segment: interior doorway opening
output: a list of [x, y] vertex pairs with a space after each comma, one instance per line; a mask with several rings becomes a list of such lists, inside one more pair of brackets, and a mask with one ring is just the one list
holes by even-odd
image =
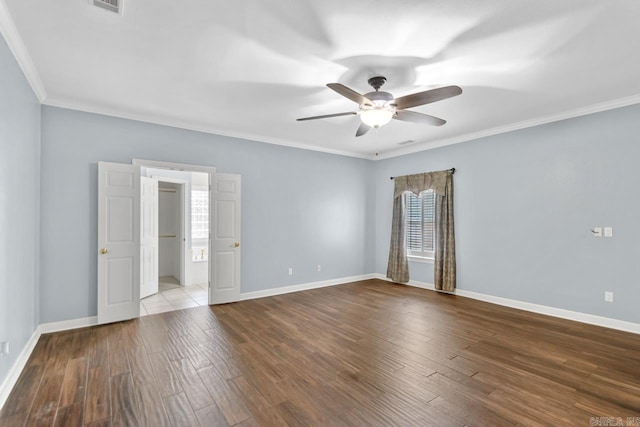
[[[185, 266], [198, 261], [207, 251], [207, 282], [200, 300], [209, 304], [224, 304], [240, 300], [241, 252], [241, 176], [237, 174], [219, 173], [213, 167], [133, 159], [132, 165], [98, 161], [98, 252], [97, 299], [98, 323], [102, 324], [132, 319], [140, 316], [140, 296], [153, 293], [142, 292], [143, 288], [158, 287], [159, 267], [158, 189], [159, 179], [149, 176], [149, 169], [159, 169], [165, 180], [185, 180], [184, 172], [204, 172], [208, 178], [206, 190], [210, 206], [207, 213], [209, 228], [205, 246], [194, 249], [191, 231], [192, 221], [186, 220], [190, 215], [184, 215], [182, 244], [186, 249], [181, 252], [181, 259], [185, 268], [181, 272], [182, 282], [188, 286], [195, 273]], [[185, 190], [183, 200], [191, 198], [191, 191]], [[183, 206], [190, 206], [190, 199]]]
[[[141, 258], [143, 277], [141, 292], [140, 314], [144, 315], [195, 307], [209, 304], [209, 256], [209, 174], [204, 172], [178, 171], [159, 168], [144, 167], [140, 170], [142, 176], [157, 182], [157, 230], [151, 230], [157, 237], [157, 260], [151, 260], [143, 254]], [[155, 280], [145, 280], [145, 270], [157, 270]], [[143, 240], [146, 227], [143, 208], [142, 225]], [[157, 268], [150, 269], [148, 263], [157, 262]]]
[[[165, 182], [159, 179], [158, 188], [158, 274], [159, 285], [157, 292], [165, 291], [174, 287], [185, 286], [182, 258], [182, 252], [183, 227], [181, 223], [183, 206], [184, 183]], [[142, 299], [149, 295], [141, 294]]]

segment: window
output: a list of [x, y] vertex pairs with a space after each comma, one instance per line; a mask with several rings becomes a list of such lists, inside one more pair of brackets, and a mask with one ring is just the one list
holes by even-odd
[[406, 206], [406, 234], [407, 256], [433, 259], [435, 255], [435, 194], [432, 190], [428, 190], [417, 195], [410, 193], [404, 194]]
[[209, 195], [207, 190], [192, 190], [191, 195], [191, 224], [192, 246], [192, 261], [196, 262], [208, 260], [209, 219]]
[[192, 239], [208, 239], [209, 229], [208, 225], [209, 219], [209, 214], [208, 191], [193, 190], [191, 200], [191, 223]]

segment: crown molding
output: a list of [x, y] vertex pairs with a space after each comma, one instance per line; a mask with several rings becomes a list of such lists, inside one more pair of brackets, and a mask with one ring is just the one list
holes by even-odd
[[149, 123], [253, 141], [337, 155], [359, 158], [376, 161], [397, 157], [500, 134], [573, 118], [623, 107], [640, 103], [640, 94], [570, 110], [556, 114], [519, 122], [494, 128], [430, 142], [419, 143], [411, 146], [397, 149], [377, 155], [371, 155], [304, 144], [279, 138], [266, 137], [252, 133], [223, 130], [208, 126], [181, 120], [172, 119], [152, 114], [136, 113], [118, 111], [112, 108], [92, 105], [85, 103], [49, 97], [41, 103], [45, 105]]
[[494, 128], [430, 142], [414, 144], [409, 147], [393, 150], [379, 155], [372, 160], [382, 160], [433, 149], [441, 147], [469, 141], [500, 134], [573, 118], [614, 109], [640, 103], [640, 93], [627, 97], [613, 100], [578, 108], [555, 114], [541, 117]]
[[0, 32], [6, 41], [8, 46], [15, 58], [36, 96], [41, 103], [47, 98], [47, 93], [40, 77], [13, 20], [5, 3], [4, 0], [0, 0]]
[[72, 101], [58, 97], [54, 99], [49, 97], [28, 51], [17, 29], [4, 0], [0, 0], [0, 31], [31, 87], [41, 104], [126, 119], [167, 126], [218, 135], [336, 155], [352, 157], [376, 161], [402, 156], [509, 132], [627, 106], [640, 103], [640, 94], [630, 96], [574, 109], [558, 113], [480, 131], [434, 141], [422, 142], [376, 154], [365, 154], [305, 144], [282, 138], [267, 137], [258, 134], [220, 129], [202, 124], [145, 113], [122, 112], [109, 107], [98, 106], [76, 101]]
[[305, 144], [280, 138], [267, 137], [247, 132], [243, 132], [223, 130], [210, 126], [195, 123], [183, 120], [170, 118], [152, 114], [125, 112], [108, 107], [98, 106], [76, 101], [72, 101], [56, 97], [49, 97], [41, 103], [44, 105], [119, 118], [189, 130], [205, 133], [247, 140], [251, 141], [295, 148], [337, 155], [373, 160], [375, 156]]

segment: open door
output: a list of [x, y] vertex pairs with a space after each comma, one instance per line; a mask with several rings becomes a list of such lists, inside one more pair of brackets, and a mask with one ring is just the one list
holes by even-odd
[[209, 299], [209, 304], [218, 304], [231, 302], [239, 300], [240, 294], [240, 258], [241, 250], [240, 246], [241, 212], [241, 176], [236, 174], [225, 174], [217, 173], [212, 177], [213, 183], [213, 207], [210, 217], [212, 236], [212, 253], [209, 258], [210, 264], [210, 277], [211, 281]]
[[141, 176], [141, 183], [141, 275], [140, 298], [144, 298], [154, 294], [158, 293], [159, 244], [158, 225], [159, 211], [158, 181], [157, 179]]
[[140, 166], [99, 162], [98, 205], [98, 324], [104, 324], [139, 317], [140, 299]]

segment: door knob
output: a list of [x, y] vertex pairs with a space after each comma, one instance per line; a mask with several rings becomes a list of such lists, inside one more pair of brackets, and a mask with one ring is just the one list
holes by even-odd
[[239, 247], [240, 245], [240, 243], [239, 242], [235, 242], [234, 245], [234, 247]]
[[108, 250], [106, 248], [102, 248], [100, 251], [100, 254], [104, 254], [103, 255], [108, 253]]

